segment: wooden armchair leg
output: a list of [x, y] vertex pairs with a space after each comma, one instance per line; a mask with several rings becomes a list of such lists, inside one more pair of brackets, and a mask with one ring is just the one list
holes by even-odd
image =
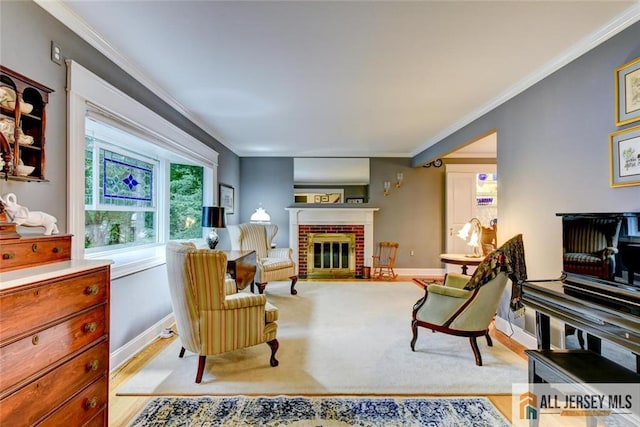
[[292, 276], [288, 278], [292, 279], [291, 280], [291, 286], [290, 291], [291, 295], [295, 295], [298, 293], [296, 289], [294, 288], [298, 280], [298, 277], [296, 276]]
[[482, 360], [480, 352], [477, 343], [476, 336], [471, 336], [473, 337], [469, 337], [470, 343], [475, 357], [475, 361], [477, 366], [482, 366]]
[[415, 351], [415, 344], [417, 340], [418, 336], [418, 329], [417, 320], [413, 320], [411, 324], [412, 330], [412, 339], [410, 344], [412, 351]]
[[203, 374], [206, 360], [206, 356], [204, 355], [200, 355], [199, 358], [198, 364], [198, 368], [195, 382], [200, 384], [203, 376]]
[[183, 357], [185, 353], [185, 348], [183, 347], [182, 346], [179, 354], [179, 358], [183, 358]]
[[487, 343], [488, 346], [491, 347], [493, 346], [492, 340], [489, 334], [489, 330], [487, 329], [485, 336]]
[[271, 349], [270, 366], [275, 367], [279, 365], [279, 361], [276, 359], [275, 355], [279, 347], [279, 343], [276, 339], [272, 340], [267, 342], [267, 343]]

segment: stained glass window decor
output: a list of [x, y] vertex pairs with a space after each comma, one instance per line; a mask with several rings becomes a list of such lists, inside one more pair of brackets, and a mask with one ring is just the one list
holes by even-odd
[[153, 201], [154, 165], [148, 162], [107, 150], [101, 148], [100, 153], [101, 161], [101, 192], [100, 203], [109, 204], [121, 204], [132, 205], [140, 207], [153, 207]]

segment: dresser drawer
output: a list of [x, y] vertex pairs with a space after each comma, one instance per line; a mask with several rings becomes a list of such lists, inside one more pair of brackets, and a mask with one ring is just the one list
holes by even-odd
[[63, 322], [32, 334], [12, 343], [0, 348], [0, 392], [4, 391], [27, 378], [60, 361], [64, 358], [105, 336], [108, 329], [106, 322], [106, 304], [95, 309], [78, 315]]
[[65, 260], [69, 260], [71, 255], [71, 235], [57, 235], [53, 236], [24, 237], [19, 239], [8, 239], [3, 241], [0, 251], [0, 271], [5, 271]]
[[103, 427], [108, 425], [107, 422], [107, 413], [108, 409], [105, 404], [105, 408], [85, 424], [84, 423], [83, 427]]
[[31, 425], [43, 417], [53, 408], [57, 407], [63, 403], [76, 392], [101, 377], [108, 375], [109, 351], [108, 342], [103, 341], [54, 370], [0, 401], [0, 427], [10, 427], [26, 425]]
[[100, 270], [56, 281], [52, 283], [43, 283], [27, 289], [19, 288], [0, 295], [0, 344], [10, 338], [33, 330], [43, 324], [50, 323], [79, 311], [106, 302], [108, 298], [108, 284], [109, 272], [108, 267]]
[[94, 420], [99, 413], [107, 410], [106, 406], [108, 393], [108, 379], [104, 377], [91, 385], [82, 391], [50, 416], [37, 425], [45, 427], [76, 426], [82, 426], [89, 422]]

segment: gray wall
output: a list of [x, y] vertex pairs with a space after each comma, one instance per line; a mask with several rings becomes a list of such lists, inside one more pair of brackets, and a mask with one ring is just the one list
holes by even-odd
[[[442, 268], [438, 255], [444, 251], [444, 168], [412, 168], [408, 158], [371, 158], [370, 163], [370, 204], [381, 209], [374, 216], [374, 241], [396, 241], [400, 244], [396, 264], [396, 268]], [[388, 197], [383, 195], [383, 181], [395, 183], [396, 172], [402, 172], [404, 176], [402, 188], [396, 189], [393, 183]], [[414, 255], [409, 255], [413, 249]]]
[[[479, 119], [412, 159], [371, 159], [370, 205], [380, 207], [375, 224], [375, 239], [397, 240], [402, 245], [397, 267], [440, 267], [437, 255], [443, 248], [444, 169], [411, 167], [460, 145], [493, 128], [498, 128], [498, 171], [500, 178], [500, 236], [502, 240], [517, 232], [524, 232], [530, 278], [557, 277], [561, 265], [560, 223], [554, 213], [564, 211], [595, 211], [640, 210], [640, 187], [610, 189], [608, 179], [608, 134], [614, 130], [613, 69], [640, 54], [640, 23], [635, 25], [497, 109]], [[47, 142], [47, 183], [0, 182], [0, 193], [15, 192], [21, 203], [35, 210], [43, 210], [57, 216], [61, 231], [66, 230], [66, 103], [65, 88], [66, 70], [50, 61], [50, 40], [58, 41], [65, 56], [78, 62], [219, 152], [219, 180], [236, 189], [236, 213], [228, 217], [228, 223], [245, 222], [261, 201], [281, 230], [275, 240], [279, 247], [288, 245], [288, 215], [284, 209], [293, 199], [292, 160], [287, 158], [240, 158], [174, 110], [32, 2], [2, 1], [0, 17], [0, 63], [54, 89], [48, 109]], [[120, 347], [170, 312], [163, 266], [114, 281], [112, 285], [111, 349]], [[382, 181], [392, 179], [399, 170], [405, 173], [405, 185], [385, 198], [382, 194]], [[415, 251], [414, 258], [407, 255], [411, 249]]]
[[516, 233], [523, 233], [529, 277], [538, 279], [559, 277], [562, 261], [561, 220], [554, 215], [559, 212], [587, 212], [640, 211], [640, 186], [621, 188], [611, 188], [609, 182], [609, 134], [616, 130], [614, 114], [614, 69], [640, 55], [640, 22], [636, 24], [592, 50], [499, 107], [448, 137], [414, 158], [412, 163], [420, 164], [471, 140], [493, 128], [497, 128], [499, 192], [499, 240], [503, 241]]
[[293, 204], [293, 158], [271, 157], [267, 158], [243, 157], [240, 161], [241, 178], [240, 185], [243, 190], [240, 199], [240, 222], [249, 222], [251, 214], [261, 205], [271, 215], [271, 222], [278, 225], [279, 230], [274, 240], [278, 247], [289, 247], [289, 212], [284, 209]]
[[[603, 212], [640, 211], [640, 186], [617, 188], [610, 188], [609, 134], [619, 129], [615, 126], [614, 69], [640, 55], [640, 22], [636, 24], [567, 65], [509, 101], [439, 142], [413, 159], [413, 164], [417, 165], [435, 158], [493, 129], [497, 129], [497, 169], [499, 178], [498, 231], [499, 243], [518, 233], [523, 233], [528, 274], [530, 279], [551, 279], [559, 277], [562, 269], [562, 249], [561, 220], [555, 214], [562, 212]], [[506, 289], [497, 314], [532, 333], [535, 327], [533, 313], [528, 311], [525, 317], [513, 318], [509, 310], [510, 289]]]
[[[219, 180], [236, 187], [238, 198], [240, 177], [238, 157], [208, 134], [176, 112], [159, 98], [129, 76], [33, 2], [24, 1], [16, 2], [3, 0], [0, 6], [0, 63], [55, 90], [50, 99], [47, 110], [46, 149], [47, 158], [46, 173], [49, 182], [30, 183], [0, 180], [0, 194], [15, 192], [19, 202], [33, 210], [47, 211], [57, 217], [60, 230], [64, 233], [67, 227], [66, 220], [67, 195], [66, 182], [67, 135], [66, 130], [66, 68], [50, 62], [50, 44], [52, 39], [60, 44], [65, 57], [74, 60], [150, 108], [157, 113], [219, 152]], [[163, 266], [112, 281], [111, 316], [111, 350], [119, 348], [171, 312], [165, 270]], [[231, 215], [228, 221], [233, 222], [237, 215]]]
[[[400, 242], [400, 247], [396, 264], [397, 268], [440, 268], [439, 254], [443, 252], [444, 244], [444, 168], [412, 168], [410, 158], [370, 158], [369, 206], [381, 208], [374, 216], [374, 241], [388, 240]], [[240, 198], [241, 211], [240, 222], [248, 222], [250, 216], [260, 204], [268, 211], [272, 218], [272, 222], [278, 224], [279, 231], [276, 237], [276, 244], [280, 247], [289, 246], [289, 217], [285, 208], [293, 204], [294, 185], [293, 180], [293, 158], [260, 158], [249, 157], [240, 159], [242, 194]], [[404, 183], [400, 189], [392, 188], [389, 196], [383, 196], [383, 181], [395, 182], [397, 172], [404, 173]], [[409, 255], [413, 249], [414, 255]]]

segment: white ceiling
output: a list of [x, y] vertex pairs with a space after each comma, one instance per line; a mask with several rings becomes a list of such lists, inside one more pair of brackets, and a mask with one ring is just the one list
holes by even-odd
[[38, 3], [240, 156], [411, 157], [561, 66], [640, 19], [639, 1], [415, 1], [279, 1], [54, 1], [36, 0]]

